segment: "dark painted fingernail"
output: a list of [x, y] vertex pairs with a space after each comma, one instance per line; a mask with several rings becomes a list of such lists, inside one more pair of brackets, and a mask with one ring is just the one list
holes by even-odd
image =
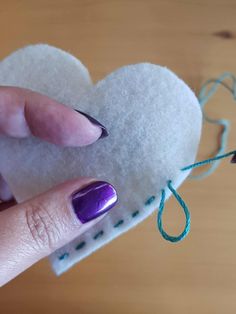
[[72, 204], [76, 215], [81, 222], [84, 223], [88, 222], [102, 215], [111, 209], [117, 202], [117, 194], [115, 188], [110, 184], [106, 182], [102, 181], [96, 181], [85, 187], [77, 191], [72, 194]]
[[231, 163], [236, 163], [236, 154], [234, 154], [231, 160]]
[[100, 138], [103, 138], [108, 136], [109, 134], [105, 126], [103, 125], [94, 118], [87, 114], [81, 111], [75, 109], [75, 111], [76, 111], [83, 115], [91, 122], [95, 125], [99, 126], [102, 130], [102, 132]]

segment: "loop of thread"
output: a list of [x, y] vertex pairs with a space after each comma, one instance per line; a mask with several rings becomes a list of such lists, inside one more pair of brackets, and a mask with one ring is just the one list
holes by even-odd
[[[222, 130], [220, 136], [220, 143], [216, 154], [214, 158], [215, 162], [211, 165], [209, 169], [202, 173], [198, 175], [191, 175], [190, 178], [193, 179], [202, 179], [212, 174], [216, 169], [219, 166], [222, 153], [224, 155], [227, 145], [228, 135], [229, 137], [230, 122], [225, 119], [213, 119], [207, 116], [204, 111], [204, 107], [209, 100], [215, 93], [220, 85], [225, 87], [233, 96], [234, 100], [236, 100], [236, 77], [232, 74], [227, 72], [223, 74], [217, 79], [210, 79], [204, 83], [200, 91], [198, 98], [202, 110], [204, 121], [221, 126]], [[227, 79], [231, 79], [232, 83], [232, 88], [227, 83], [223, 82]], [[210, 84], [213, 85], [207, 91], [207, 89]], [[216, 159], [216, 157], [220, 157]]]
[[[186, 204], [181, 197], [177, 192], [172, 185], [170, 179], [167, 183], [167, 185], [169, 189], [175, 197], [179, 203], [181, 207], [182, 207], [185, 214], [186, 222], [185, 227], [182, 233], [178, 236], [171, 236], [166, 233], [163, 229], [162, 224], [162, 217], [165, 206], [165, 190], [162, 190], [161, 197], [161, 199], [158, 212], [157, 221], [158, 228], [163, 238], [171, 242], [178, 242], [184, 239], [189, 232], [190, 230], [190, 222], [191, 224], [190, 214], [188, 208]], [[235, 150], [224, 154], [213, 157], [187, 166], [181, 169], [181, 171], [185, 171], [199, 167], [203, 165], [204, 165], [216, 162], [216, 161], [236, 154], [236, 150]]]
[[[228, 120], [224, 119], [213, 119], [207, 116], [204, 111], [204, 107], [209, 100], [215, 93], [220, 85], [224, 86], [224, 87], [230, 91], [233, 96], [234, 100], [236, 100], [236, 78], [233, 74], [226, 72], [217, 79], [211, 79], [205, 82], [200, 91], [198, 98], [201, 107], [204, 120], [210, 123], [219, 125], [223, 128], [220, 137], [220, 143], [216, 155], [213, 157], [187, 166], [182, 168], [181, 171], [185, 171], [193, 169], [207, 164], [211, 164], [210, 168], [206, 171], [198, 175], [191, 175], [190, 178], [195, 179], [201, 179], [208, 176], [214, 172], [219, 165], [221, 160], [222, 159], [236, 154], [236, 150], [225, 153], [229, 132], [230, 124]], [[171, 236], [166, 233], [163, 229], [162, 224], [162, 217], [164, 209], [165, 203], [165, 190], [162, 191], [157, 220], [158, 227], [161, 234], [165, 239], [172, 242], [176, 242], [180, 241], [185, 238], [188, 233], [190, 229], [190, 214], [187, 206], [183, 200], [173, 187], [170, 180], [167, 184], [169, 189], [175, 197], [183, 209], [185, 214], [186, 220], [186, 224], [184, 229], [182, 233], [178, 236]], [[232, 87], [223, 81], [227, 79], [232, 79]], [[207, 90], [209, 84], [213, 85]]]
[[158, 228], [160, 232], [164, 239], [171, 242], [178, 242], [184, 239], [189, 232], [190, 230], [190, 222], [191, 222], [190, 218], [190, 214], [187, 206], [181, 197], [177, 192], [172, 185], [171, 181], [170, 180], [166, 183], [169, 189], [175, 197], [178, 202], [182, 208], [184, 212], [186, 220], [185, 227], [183, 231], [180, 235], [176, 236], [172, 236], [167, 234], [163, 229], [162, 222], [162, 217], [165, 207], [165, 190], [162, 190], [161, 200], [160, 203], [158, 212], [157, 221]]

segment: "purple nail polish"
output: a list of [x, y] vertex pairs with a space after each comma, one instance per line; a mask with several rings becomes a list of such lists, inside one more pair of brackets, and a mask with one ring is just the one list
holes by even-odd
[[117, 194], [115, 188], [110, 184], [106, 182], [102, 181], [96, 181], [78, 191], [74, 192], [72, 195], [72, 204], [76, 215], [81, 222], [85, 223], [96, 218], [110, 210], [117, 202]]
[[234, 154], [231, 160], [231, 163], [236, 163], [236, 154]]
[[106, 126], [104, 126], [94, 118], [87, 114], [81, 111], [75, 109], [75, 111], [76, 111], [83, 115], [91, 122], [95, 125], [99, 126], [102, 130], [102, 132], [100, 138], [103, 138], [108, 136], [109, 134], [106, 128], [104, 127]]

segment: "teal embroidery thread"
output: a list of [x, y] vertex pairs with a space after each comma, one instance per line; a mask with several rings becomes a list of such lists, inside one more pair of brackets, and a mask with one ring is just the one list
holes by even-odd
[[92, 238], [95, 240], [96, 240], [101, 237], [104, 233], [104, 232], [105, 231], [101, 230]]
[[[236, 101], [236, 77], [232, 74], [227, 72], [223, 74], [217, 79], [210, 79], [204, 83], [199, 93], [198, 98], [202, 111], [204, 120], [209, 123], [221, 126], [222, 130], [220, 136], [220, 143], [215, 157], [219, 156], [225, 153], [229, 134], [230, 126], [230, 122], [225, 119], [213, 119], [206, 115], [204, 109], [205, 105], [209, 100], [216, 92], [220, 85], [228, 89]], [[190, 179], [202, 179], [212, 174], [220, 164], [220, 157], [209, 167], [209, 169], [204, 172], [198, 175], [190, 175]], [[232, 83], [232, 88], [224, 80], [230, 79]], [[208, 88], [209, 85], [213, 85], [209, 89]]]
[[172, 183], [170, 180], [167, 182], [167, 186], [174, 196], [182, 208], [184, 212], [186, 220], [185, 226], [183, 231], [180, 235], [176, 236], [172, 236], [167, 234], [163, 229], [162, 222], [162, 217], [165, 207], [165, 191], [163, 188], [161, 195], [161, 199], [158, 212], [157, 218], [157, 222], [158, 228], [163, 238], [171, 242], [178, 242], [182, 240], [186, 237], [190, 230], [190, 224], [191, 222], [190, 217], [190, 213], [187, 206], [183, 200], [180, 196], [176, 191], [172, 185]]
[[67, 253], [65, 253], [58, 257], [60, 261], [67, 259], [69, 257], [69, 253], [65, 252]]
[[[219, 86], [225, 87], [233, 96], [234, 100], [236, 100], [236, 78], [233, 74], [226, 72], [217, 79], [211, 79], [205, 82], [202, 87], [199, 94], [198, 98], [202, 111], [204, 120], [207, 122], [218, 125], [222, 126], [222, 131], [220, 137], [220, 143], [216, 154], [214, 157], [186, 166], [180, 170], [185, 171], [190, 170], [204, 165], [211, 164], [208, 170], [198, 175], [190, 175], [189, 177], [193, 179], [202, 179], [212, 174], [220, 164], [221, 159], [234, 155], [236, 151], [225, 153], [226, 148], [229, 134], [230, 124], [229, 120], [223, 119], [213, 119], [206, 115], [204, 111], [204, 107], [209, 100], [216, 92]], [[162, 214], [164, 209], [165, 193], [163, 189], [158, 214], [158, 227], [160, 232], [165, 239], [172, 242], [177, 242], [183, 239], [188, 234], [190, 226], [190, 217], [191, 216], [187, 217], [185, 213], [186, 218], [186, 223], [185, 228], [181, 235], [177, 237], [169, 236], [171, 235], [166, 234], [162, 228]], [[186, 204], [179, 201], [180, 204], [185, 212], [186, 211]], [[224, 81], [230, 79], [232, 83], [231, 87]], [[176, 192], [172, 187], [172, 192], [174, 196]], [[208, 88], [209, 85], [213, 85], [209, 89]], [[189, 225], [188, 222], [188, 218], [189, 218]]]
[[139, 214], [139, 210], [136, 211], [135, 210], [132, 214], [133, 219], [135, 217]]
[[[189, 232], [190, 230], [191, 219], [190, 218], [190, 214], [187, 206], [183, 200], [173, 187], [170, 180], [166, 183], [168, 187], [179, 203], [183, 210], [184, 211], [186, 220], [185, 227], [182, 233], [178, 236], [173, 236], [169, 235], [163, 230], [162, 223], [162, 215], [164, 211], [165, 207], [165, 190], [162, 190], [161, 201], [160, 201], [158, 213], [157, 218], [157, 225], [160, 232], [164, 239], [171, 242], [178, 242], [184, 239]], [[235, 154], [236, 154], [236, 150], [228, 152], [222, 155], [218, 155], [214, 157], [192, 164], [181, 169], [181, 171], [185, 171], [199, 167], [208, 164], [213, 163], [221, 159], [226, 158]]]
[[210, 158], [206, 160], [201, 161], [190, 165], [183, 168], [180, 170], [184, 171], [192, 169], [208, 164], [212, 163], [217, 161], [228, 157], [232, 155], [236, 154], [236, 150], [232, 151], [231, 151], [227, 153], [221, 155], [217, 155], [214, 157]]
[[87, 243], [83, 241], [81, 242], [77, 245], [75, 249], [78, 250], [82, 249], [86, 244]]
[[151, 202], [152, 204], [155, 199], [155, 196], [152, 196], [148, 198], [145, 203], [146, 206], [151, 204]]
[[116, 228], [123, 224], [125, 222], [123, 221], [125, 220], [121, 219], [112, 227]]

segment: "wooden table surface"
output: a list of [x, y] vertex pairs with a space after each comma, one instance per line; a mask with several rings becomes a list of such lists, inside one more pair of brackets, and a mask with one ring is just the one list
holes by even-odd
[[[13, 313], [31, 313], [121, 314], [152, 313], [171, 314], [236, 313], [236, 184], [235, 180], [236, 166], [225, 160], [214, 175], [202, 181], [193, 181], [187, 180], [179, 190], [190, 207], [192, 218], [192, 230], [187, 239], [176, 245], [168, 243], [161, 238], [155, 227], [155, 214], [134, 229], [83, 261], [61, 277], [55, 278], [46, 259], [42, 261], [24, 273], [0, 290], [0, 313], [6, 314]], [[48, 43], [69, 51], [83, 61], [90, 70], [92, 76], [95, 81], [122, 65], [144, 61], [148, 61], [167, 66], [177, 73], [197, 92], [204, 81], [209, 78], [215, 77], [225, 71], [236, 72], [236, 0], [83, 0], [11, 0], [1, 1], [0, 7], [0, 21], [1, 59], [17, 48], [32, 43]], [[229, 118], [233, 124], [228, 149], [235, 149], [236, 139], [236, 106], [229, 93], [222, 88], [208, 105], [207, 112], [217, 118], [222, 117]], [[198, 160], [206, 158], [217, 148], [217, 127], [207, 125], [204, 129]], [[178, 232], [183, 225], [183, 216], [173, 197], [168, 203], [168, 212], [165, 217], [165, 223], [169, 232]]]

